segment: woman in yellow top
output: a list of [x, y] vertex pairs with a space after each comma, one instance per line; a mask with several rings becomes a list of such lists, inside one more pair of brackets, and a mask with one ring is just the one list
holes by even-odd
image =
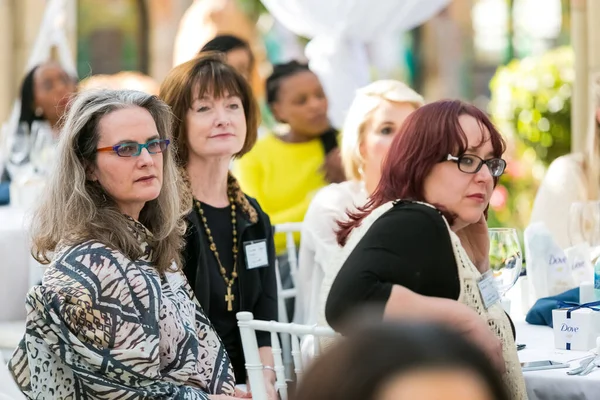
[[[288, 63], [274, 66], [273, 74], [266, 81], [267, 101], [272, 112], [277, 121], [288, 125], [289, 129], [283, 135], [269, 134], [260, 139], [251, 151], [235, 163], [234, 172], [244, 192], [257, 199], [274, 224], [302, 221], [314, 194], [321, 188], [331, 183], [338, 183], [344, 180], [336, 138], [337, 132], [331, 126], [327, 116], [328, 102], [320, 82], [316, 75], [310, 71], [307, 65], [293, 61]], [[277, 254], [282, 255], [285, 251], [285, 237], [276, 234], [275, 243]]]

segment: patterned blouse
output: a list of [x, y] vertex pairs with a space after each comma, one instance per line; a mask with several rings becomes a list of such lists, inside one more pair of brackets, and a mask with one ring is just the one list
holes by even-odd
[[208, 394], [233, 394], [235, 382], [227, 353], [221, 341], [194, 296], [182, 272], [161, 274], [150, 264], [151, 250], [143, 236], [151, 234], [140, 224], [134, 223], [132, 229], [145, 251], [144, 256], [135, 261], [97, 241], [88, 241], [79, 245], [64, 247], [58, 252], [45, 274], [42, 285], [33, 287], [28, 294], [26, 302], [27, 316], [26, 333], [9, 363], [9, 367], [18, 385], [26, 396], [37, 399], [208, 399]]

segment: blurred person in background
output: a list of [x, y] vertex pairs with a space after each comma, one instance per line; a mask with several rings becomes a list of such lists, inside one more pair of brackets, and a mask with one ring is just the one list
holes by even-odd
[[423, 98], [402, 82], [391, 80], [379, 80], [359, 89], [349, 109], [341, 134], [341, 159], [348, 181], [340, 183], [333, 183], [319, 191], [310, 204], [303, 222], [299, 254], [298, 289], [294, 319], [295, 323], [312, 324], [317, 323], [318, 300], [322, 282], [329, 265], [328, 259], [339, 247], [336, 236], [337, 221], [344, 218], [347, 211], [364, 205], [378, 183], [381, 175], [381, 165], [388, 151], [393, 138], [398, 133], [406, 117], [424, 103]]
[[558, 245], [564, 249], [576, 244], [577, 238], [569, 235], [579, 235], [569, 226], [570, 206], [575, 202], [598, 201], [600, 193], [600, 75], [596, 75], [592, 83], [593, 95], [592, 109], [589, 114], [589, 127], [585, 152], [568, 154], [557, 158], [550, 164], [536, 195], [531, 214], [530, 223], [543, 222], [552, 234]]
[[197, 301], [181, 270], [181, 250], [185, 228], [183, 217], [190, 205], [185, 197], [180, 197], [181, 190], [173, 153], [169, 150], [172, 116], [170, 108], [156, 97], [141, 92], [101, 90], [82, 93], [73, 103], [65, 122], [59, 145], [57, 162], [61, 174], [53, 174], [33, 219], [32, 235], [33, 241], [32, 253], [39, 262], [49, 265], [41, 285], [34, 286], [27, 295], [27, 321], [25, 334], [8, 365], [16, 382], [28, 398], [87, 398], [109, 393], [111, 398], [147, 399], [154, 398], [219, 399], [223, 395], [247, 395], [236, 390], [231, 364], [221, 341]]
[[71, 76], [56, 62], [51, 61], [39, 65], [33, 68], [24, 78], [21, 89], [21, 109], [19, 122], [26, 122], [30, 128], [34, 121], [44, 121], [51, 127], [54, 132], [58, 133], [59, 127], [59, 122], [67, 110], [67, 106], [71, 98], [75, 93], [77, 89], [77, 79]]
[[[274, 224], [302, 222], [311, 200], [318, 190], [331, 183], [338, 183], [345, 180], [337, 142], [337, 131], [332, 127], [328, 118], [328, 102], [322, 86], [318, 78], [307, 66], [296, 61], [274, 66], [273, 72], [266, 82], [267, 100], [271, 111], [278, 122], [287, 125], [281, 134], [270, 133], [261, 138], [250, 152], [234, 163], [234, 170], [243, 190], [257, 199]], [[284, 234], [275, 234], [275, 245], [283, 286], [287, 288], [292, 286]], [[292, 306], [288, 303], [288, 316], [293, 314]]]
[[423, 324], [396, 324], [387, 323], [360, 328], [322, 355], [309, 367], [297, 389], [294, 400], [505, 400], [511, 399], [501, 377], [481, 351], [466, 340], [461, 334], [442, 326]]
[[252, 76], [252, 71], [254, 70], [255, 62], [251, 48], [247, 42], [233, 35], [219, 35], [214, 38], [204, 45], [200, 51], [200, 53], [210, 51], [217, 51], [225, 54], [226, 62], [230, 65], [250, 83]]
[[[277, 320], [277, 291], [275, 277], [275, 256], [272, 225], [256, 200], [245, 193], [229, 170], [230, 161], [245, 154], [252, 149], [257, 137], [258, 109], [248, 82], [218, 54], [203, 53], [194, 59], [179, 65], [170, 72], [161, 86], [160, 96], [171, 108], [175, 116], [174, 141], [177, 151], [177, 161], [186, 185], [186, 191], [193, 199], [193, 209], [187, 216], [188, 225], [183, 253], [184, 271], [199, 301], [222, 340], [231, 359], [237, 384], [246, 384], [247, 378], [244, 354], [236, 317], [236, 312], [249, 311], [260, 320]], [[263, 372], [268, 393], [275, 399], [273, 360], [271, 349], [271, 335], [267, 332], [257, 332], [257, 338], [262, 364], [267, 366]]]
[[51, 168], [54, 161], [54, 154], [60, 128], [60, 122], [67, 109], [70, 100], [77, 90], [77, 79], [71, 76], [57, 63], [53, 61], [48, 61], [32, 68], [26, 75], [21, 85], [20, 100], [21, 104], [17, 130], [12, 136], [13, 141], [9, 145], [6, 167], [0, 183], [0, 204], [5, 204], [9, 202], [9, 182], [18, 177], [34, 174], [45, 175]]
[[384, 162], [379, 183], [366, 205], [349, 214], [347, 220], [339, 222], [338, 243], [345, 247], [332, 258], [331, 270], [340, 269], [334, 281], [324, 280], [323, 287], [331, 286], [326, 303], [325, 315], [328, 323], [336, 330], [344, 329], [343, 321], [358, 308], [370, 303], [376, 307], [373, 315], [388, 319], [417, 319], [447, 324], [465, 333], [468, 338], [481, 347], [502, 374], [512, 399], [518, 400], [527, 398], [523, 376], [517, 354], [514, 326], [498, 301], [485, 303], [490, 294], [480, 291], [479, 281], [492, 278], [489, 274], [489, 240], [486, 213], [493, 189], [506, 166], [502, 156], [505, 150], [504, 140], [484, 112], [458, 100], [445, 100], [428, 104], [414, 111], [407, 119], [393, 141], [389, 151], [395, 157], [387, 157]]

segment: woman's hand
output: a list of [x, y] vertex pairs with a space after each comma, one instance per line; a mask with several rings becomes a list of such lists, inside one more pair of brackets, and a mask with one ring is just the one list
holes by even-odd
[[246, 392], [238, 388], [235, 388], [234, 396], [232, 397], [237, 398], [246, 399], [250, 398], [251, 400], [252, 396], [250, 392]]
[[491, 361], [494, 366], [503, 374], [506, 370], [506, 366], [502, 351], [502, 342], [491, 330], [487, 323], [474, 312], [473, 316], [467, 319], [462, 321], [460, 328], [469, 339], [485, 353]]
[[265, 384], [267, 395], [267, 399], [270, 400], [278, 400], [279, 398], [273, 382], [271, 380], [265, 379]]
[[483, 214], [477, 223], [469, 225], [455, 233], [460, 239], [461, 243], [467, 254], [480, 273], [485, 273], [489, 268], [489, 257], [490, 245], [487, 222], [485, 217]]
[[234, 392], [233, 396], [229, 396], [221, 394], [222, 395], [209, 395], [209, 399], [212, 400], [235, 400], [248, 399], [252, 399], [252, 395], [237, 388], [235, 388], [235, 392]]
[[[275, 383], [275, 375], [273, 371], [269, 370], [264, 370], [264, 383], [268, 400], [278, 400], [279, 398], [277, 392], [274, 385]], [[252, 390], [248, 379], [246, 385], [248, 389], [248, 397], [252, 399]]]
[[345, 181], [346, 179], [343, 167], [341, 161], [340, 151], [339, 148], [335, 148], [328, 153], [325, 158], [324, 164], [322, 165], [321, 170], [325, 175], [326, 180], [331, 183], [339, 183]]

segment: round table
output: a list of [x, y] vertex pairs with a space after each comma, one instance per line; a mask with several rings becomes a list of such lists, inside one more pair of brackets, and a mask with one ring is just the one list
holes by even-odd
[[554, 349], [554, 337], [552, 327], [531, 325], [523, 321], [515, 323], [517, 334], [517, 342], [525, 344], [526, 348], [518, 352], [520, 361], [524, 362], [550, 360], [571, 364], [569, 369], [558, 369], [523, 372], [526, 384], [529, 400], [560, 400], [564, 399], [575, 400], [593, 399], [597, 398], [600, 385], [600, 368], [586, 376], [569, 376], [565, 372], [579, 365], [579, 360], [592, 354], [591, 352], [573, 351]]

